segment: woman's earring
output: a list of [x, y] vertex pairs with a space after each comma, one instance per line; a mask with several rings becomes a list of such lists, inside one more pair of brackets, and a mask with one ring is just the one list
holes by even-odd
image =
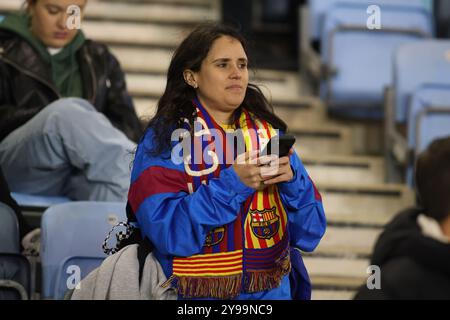
[[198, 86], [195, 82], [193, 85], [194, 90], [195, 89], [199, 88], [198, 87]]

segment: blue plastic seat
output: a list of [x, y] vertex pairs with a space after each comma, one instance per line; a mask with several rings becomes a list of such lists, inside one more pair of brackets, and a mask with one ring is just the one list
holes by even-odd
[[30, 264], [26, 257], [18, 253], [0, 253], [0, 300], [28, 300], [31, 295], [31, 269]]
[[87, 256], [80, 257], [76, 256], [74, 257], [70, 257], [64, 260], [60, 265], [56, 273], [56, 280], [53, 295], [53, 299], [63, 300], [68, 289], [72, 289], [77, 285], [76, 281], [80, 280], [84, 278], [92, 271], [96, 268], [100, 266], [104, 259], [104, 257], [85, 257]]
[[11, 195], [21, 207], [32, 208], [47, 208], [53, 205], [73, 201], [67, 197], [57, 196], [45, 196], [26, 194], [24, 193], [12, 192]]
[[450, 40], [425, 40], [419, 42], [407, 44], [400, 46], [396, 52], [394, 58], [394, 63], [393, 84], [395, 100], [395, 119], [397, 123], [405, 123], [408, 116], [408, 108], [413, 94], [423, 83], [450, 84]]
[[17, 218], [15, 213], [12, 208], [5, 204], [0, 201], [0, 253], [19, 253], [20, 247], [19, 230]]
[[[392, 57], [398, 46], [405, 43], [414, 42], [433, 35], [434, 26], [431, 13], [422, 5], [408, 1], [378, 1], [339, 1], [334, 4], [325, 15], [325, 22], [321, 39], [322, 48], [321, 57], [323, 63], [326, 67], [325, 78], [321, 83], [320, 94], [327, 103], [330, 111], [344, 115], [358, 118], [381, 119], [383, 115], [383, 100], [384, 88], [392, 83]], [[381, 7], [381, 30], [369, 30], [366, 25], [368, 17], [367, 8], [369, 3]]]
[[[42, 298], [56, 298], [53, 294], [58, 293], [58, 297], [61, 297], [59, 293], [63, 291], [62, 287], [56, 288], [58, 274], [58, 270], [66, 271], [63, 264], [70, 258], [77, 257], [81, 260], [81, 257], [96, 258], [104, 259], [106, 256], [102, 249], [102, 244], [110, 229], [119, 222], [126, 220], [125, 203], [117, 202], [96, 202], [76, 201], [52, 206], [45, 211], [42, 218], [41, 251], [42, 273]], [[60, 279], [59, 283], [64, 285], [64, 281]], [[79, 266], [82, 273], [86, 272]]]
[[[330, 9], [334, 7], [336, 3], [341, 2], [355, 2], [360, 4], [363, 3], [367, 6], [373, 4], [377, 4], [373, 2], [375, 1], [363, 0], [310, 0], [308, 4], [309, 4], [309, 22], [310, 40], [314, 41], [319, 40], [322, 34], [325, 16]], [[389, 2], [392, 3], [408, 4], [414, 6], [420, 6], [431, 12], [432, 10], [432, 0], [393, 0]]]
[[[450, 85], [434, 84], [425, 84], [417, 90], [412, 97], [408, 117], [408, 148], [417, 156], [420, 152], [424, 151], [433, 140], [443, 137], [450, 136]], [[407, 168], [407, 182], [412, 188], [414, 184], [413, 167], [412, 161]]]
[[0, 202], [0, 300], [9, 300], [28, 299], [31, 294], [31, 275], [29, 262], [24, 256], [20, 254], [19, 237], [19, 231], [17, 218], [13, 209], [5, 204]]
[[324, 24], [325, 15], [330, 8], [340, 0], [309, 0], [309, 22], [310, 40], [313, 41], [319, 40], [322, 33], [322, 29]]

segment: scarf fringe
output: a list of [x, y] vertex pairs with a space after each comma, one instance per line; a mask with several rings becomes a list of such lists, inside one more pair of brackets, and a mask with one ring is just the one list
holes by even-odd
[[285, 253], [277, 262], [277, 267], [269, 271], [247, 270], [245, 278], [244, 287], [244, 291], [250, 293], [258, 292], [272, 289], [277, 288], [280, 284], [283, 277], [291, 272], [291, 268], [290, 255]]
[[[242, 289], [245, 292], [250, 293], [274, 289], [279, 286], [283, 277], [291, 272], [290, 254], [285, 254], [277, 262], [277, 267], [269, 271], [266, 270], [262, 271], [250, 270], [245, 273], [244, 282], [244, 287], [242, 288], [242, 274], [230, 276], [216, 277], [196, 277], [176, 276], [178, 292], [184, 298], [205, 298], [228, 299], [234, 298], [240, 294]], [[170, 279], [175, 280], [173, 275]]]
[[238, 275], [219, 277], [187, 277], [183, 276], [177, 277], [178, 289], [178, 293], [182, 295], [185, 298], [206, 298], [229, 299], [239, 295], [241, 290], [242, 274], [236, 274]]

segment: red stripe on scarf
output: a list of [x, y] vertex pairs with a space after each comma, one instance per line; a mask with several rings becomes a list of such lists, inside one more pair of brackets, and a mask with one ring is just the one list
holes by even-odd
[[[260, 247], [264, 249], [267, 248], [267, 244], [265, 240], [258, 237], [257, 237]], [[255, 194], [254, 201], [254, 205], [253, 209], [257, 210], [257, 204], [259, 200], [259, 196], [261, 196], [257, 191]]]
[[137, 212], [142, 202], [147, 198], [156, 194], [165, 193], [177, 193], [182, 191], [188, 193], [186, 181], [188, 178], [187, 174], [178, 170], [156, 166], [152, 166], [142, 172], [138, 179], [130, 186], [128, 197], [129, 202], [134, 212]]
[[[247, 116], [246, 119], [247, 127], [249, 130], [250, 140], [251, 138], [251, 143], [253, 150], [258, 150], [259, 147], [258, 142], [257, 134], [256, 134], [255, 130], [250, 130], [251, 129], [255, 129], [257, 128], [253, 128], [252, 122], [250, 116], [250, 114], [246, 111], [244, 111]], [[248, 152], [253, 151], [251, 150], [247, 150]]]
[[268, 135], [268, 138], [271, 139], [271, 132], [268, 126], [266, 121], [262, 120], [261, 121]]
[[[240, 212], [237, 217], [236, 222], [234, 225], [234, 244], [233, 242], [234, 249], [232, 250], [241, 250], [243, 249], [242, 242], [243, 242], [242, 235], [242, 213]], [[227, 240], [229, 241], [228, 237]]]
[[[275, 200], [276, 203], [279, 208], [282, 207], [282, 204], [279, 198], [278, 193], [279, 192], [274, 192], [274, 196]], [[284, 216], [282, 212], [280, 212], [280, 224], [281, 226], [285, 225], [285, 220]], [[286, 231], [287, 233], [287, 229], [286, 227]], [[278, 189], [278, 187], [275, 188]], [[283, 236], [286, 237], [286, 235]]]
[[[254, 246], [251, 235], [251, 222], [253, 218], [252, 218], [250, 213], [249, 212], [249, 210], [246, 210], [246, 216], [245, 214], [246, 222], [248, 222], [248, 225], [245, 223], [244, 227], [246, 240], [247, 240], [247, 248], [254, 248]], [[247, 208], [250, 208], [252, 206], [247, 206]], [[247, 217], [250, 215], [250, 217], [249, 218]], [[247, 218], [249, 219], [249, 222], [247, 219]]]
[[[269, 198], [269, 188], [271, 187], [266, 187], [268, 188], [264, 189], [264, 195], [263, 200], [264, 208], [271, 209], [270, 207]], [[283, 226], [282, 221], [283, 221], [281, 217], [282, 215], [282, 211], [281, 213], [278, 206], [276, 209], [276, 210], [278, 214], [280, 217], [280, 223], [279, 228], [282, 228]], [[280, 241], [280, 238], [278, 230], [277, 232], [273, 237], [273, 238], [276, 243]]]
[[184, 274], [182, 275], [184, 276], [192, 274], [207, 274], [210, 272], [211, 272], [213, 276], [217, 276], [217, 273], [226, 272], [226, 273], [237, 272], [242, 271], [242, 266], [239, 267], [232, 268], [228, 268], [230, 269], [219, 271], [221, 270], [208, 269], [197, 271], [186, 271], [182, 269], [177, 271], [177, 270], [174, 269], [174, 273]]

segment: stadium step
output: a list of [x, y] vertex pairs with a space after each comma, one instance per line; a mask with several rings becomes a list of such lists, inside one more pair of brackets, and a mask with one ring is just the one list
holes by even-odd
[[131, 6], [127, 3], [123, 3], [106, 1], [95, 1], [88, 3], [85, 14], [87, 19], [100, 19], [117, 21], [140, 22], [154, 22], [168, 24], [195, 24], [203, 20], [218, 20], [217, 10], [211, 10], [211, 8], [206, 6], [192, 6], [192, 3], [167, 3], [163, 2], [155, 3], [138, 3]]
[[323, 124], [306, 124], [302, 122], [299, 122], [296, 127], [290, 126], [290, 132], [296, 136], [296, 140], [295, 149], [301, 159], [305, 155], [330, 155], [334, 154], [343, 155], [348, 155], [352, 154], [352, 138], [350, 129], [342, 126], [335, 126]]
[[169, 25], [163, 25], [154, 23], [138, 24], [127, 22], [95, 21], [88, 20], [83, 22], [83, 31], [85, 32], [86, 36], [96, 40], [110, 45], [117, 44], [143, 47], [170, 48], [174, 48], [187, 34], [189, 30], [185, 27]]
[[[214, 5], [214, 1], [210, 1], [210, 5], [205, 1], [152, 1], [135, 3], [131, 6], [127, 3], [119, 2], [91, 0], [89, 1], [85, 11], [85, 21], [94, 20], [122, 21], [138, 23], [151, 22], [155, 23], [183, 25], [188, 24], [192, 25], [204, 20], [209, 20], [214, 21], [219, 19], [218, 11]], [[22, 0], [2, 0], [0, 7], [0, 11], [15, 11], [20, 9], [23, 2]]]
[[368, 184], [354, 185], [340, 184], [316, 184], [322, 196], [323, 203], [328, 222], [333, 224], [379, 226], [383, 226], [392, 219], [392, 217], [400, 211], [414, 204], [414, 193], [405, 185], [388, 184], [372, 185]]
[[166, 74], [168, 69], [173, 52], [173, 49], [154, 48], [150, 49], [136, 48], [131, 48], [124, 46], [111, 46], [110, 49], [120, 62], [123, 70], [128, 73]]
[[356, 291], [346, 290], [325, 290], [313, 289], [311, 299], [314, 300], [349, 300], [353, 299], [356, 293]]
[[[218, 6], [219, 5], [218, 0], [130, 0], [126, 2], [128, 2], [134, 4], [151, 3], [156, 4], [165, 4], [182, 5], [186, 5], [198, 7], [202, 7], [213, 8]], [[107, 2], [111, 3], [120, 2], [120, 3], [124, 0], [92, 0], [95, 1]]]
[[367, 257], [371, 254], [374, 244], [382, 230], [381, 228], [348, 227], [342, 227], [328, 226], [325, 234], [316, 250], [314, 252], [314, 256], [333, 256], [345, 258], [352, 258], [360, 256]]
[[311, 177], [315, 183], [322, 184], [329, 183], [336, 184], [340, 183], [341, 184], [383, 184], [383, 170], [384, 162], [381, 157], [370, 157], [347, 155], [301, 155], [301, 159]]
[[327, 121], [326, 116], [326, 110], [324, 105], [319, 98], [309, 96], [300, 96], [289, 102], [285, 101], [281, 101], [274, 97], [272, 102], [274, 106], [274, 113], [278, 116], [288, 125], [288, 130], [297, 127], [299, 123], [307, 123], [311, 124], [324, 123]]
[[155, 97], [154, 99], [138, 98], [134, 98], [133, 100], [135, 105], [135, 109], [137, 114], [140, 119], [146, 121], [152, 117], [156, 112], [157, 103], [158, 101]]
[[340, 258], [318, 257], [309, 256], [305, 254], [303, 259], [311, 279], [313, 290], [317, 289], [321, 290], [328, 289], [337, 289], [354, 290], [366, 282], [369, 274], [366, 272], [369, 265], [369, 259], [344, 259]]

